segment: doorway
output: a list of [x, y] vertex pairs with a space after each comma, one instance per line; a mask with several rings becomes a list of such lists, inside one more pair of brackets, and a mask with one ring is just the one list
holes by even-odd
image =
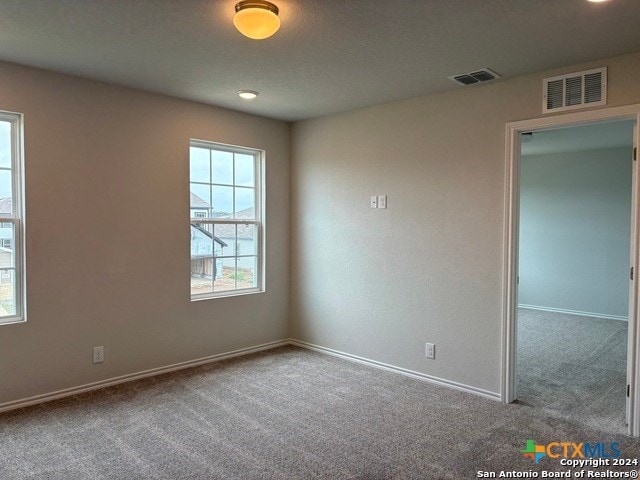
[[516, 382], [517, 403], [537, 408], [552, 416], [575, 421], [596, 429], [613, 433], [626, 433], [626, 361], [629, 297], [629, 257], [630, 247], [633, 135], [634, 121], [623, 120], [521, 133], [519, 238]]
[[[518, 379], [518, 347], [526, 354], [538, 354], [541, 361], [552, 357], [548, 349], [558, 348], [560, 360], [569, 360], [568, 354], [574, 354], [572, 362], [558, 362], [556, 373], [566, 373], [565, 378], [575, 380], [576, 372], [583, 374], [582, 385], [572, 385], [565, 399], [574, 399], [564, 403], [558, 408], [558, 397], [552, 390], [563, 386], [558, 374], [555, 379], [546, 377], [550, 384], [539, 384], [521, 391], [523, 398], [529, 397], [530, 403], [535, 407], [550, 409], [559, 408], [558, 413], [570, 418], [573, 413], [577, 419], [583, 413], [580, 392], [575, 388], [598, 386], [598, 380], [583, 377], [596, 365], [590, 364], [585, 352], [592, 354], [594, 360], [611, 353], [611, 345], [615, 344], [621, 359], [615, 360], [620, 371], [617, 376], [612, 374], [603, 382], [611, 395], [621, 394], [617, 401], [618, 411], [609, 420], [613, 423], [620, 419], [620, 428], [635, 436], [640, 435], [640, 409], [638, 391], [638, 351], [640, 343], [637, 326], [637, 309], [638, 287], [636, 281], [625, 279], [621, 290], [619, 284], [617, 290], [618, 295], [603, 301], [603, 295], [583, 294], [581, 298], [569, 298], [562, 298], [562, 289], [555, 285], [549, 285], [549, 276], [539, 264], [533, 273], [530, 268], [522, 272], [528, 288], [525, 298], [532, 303], [524, 303], [520, 297], [518, 283], [520, 256], [520, 247], [524, 248], [523, 255], [531, 254], [531, 242], [520, 245], [521, 172], [528, 167], [523, 162], [522, 147], [538, 134], [539, 138], [560, 136], [572, 127], [590, 129], [627, 128], [627, 141], [637, 146], [638, 122], [640, 115], [640, 104], [517, 122], [507, 124], [507, 151], [505, 197], [505, 249], [503, 299], [503, 348], [501, 397], [504, 402], [518, 401], [518, 380], [532, 380], [525, 375]], [[617, 264], [618, 268], [617, 283], [620, 284], [620, 265], [626, 261], [625, 272], [631, 266], [637, 271], [638, 255], [638, 224], [635, 220], [638, 200], [638, 170], [634, 162], [630, 160], [633, 165], [626, 176], [630, 184], [627, 199], [627, 219], [632, 219], [630, 229], [627, 221], [626, 255], [618, 256]], [[597, 343], [604, 336], [608, 337], [610, 344], [579, 344], [574, 352], [563, 351], [561, 340], [573, 331], [575, 336], [576, 329], [584, 334], [591, 332], [590, 338]], [[532, 343], [527, 346], [518, 343], [518, 312], [524, 312], [522, 329], [534, 334]], [[625, 382], [629, 393], [626, 414], [629, 424], [625, 428]], [[544, 393], [550, 399], [554, 399], [557, 404], [544, 406]], [[547, 282], [532, 285], [535, 276], [546, 278]], [[535, 358], [519, 358], [524, 362], [533, 360], [530, 375], [535, 369]], [[562, 252], [553, 252], [551, 256], [560, 255], [555, 261], [566, 260]], [[582, 141], [593, 142], [595, 135], [587, 134]], [[624, 342], [625, 333], [627, 338], [627, 347], [618, 348], [620, 341]], [[577, 205], [584, 207], [585, 198], [580, 198]], [[590, 287], [599, 292], [604, 292], [598, 285]], [[567, 345], [574, 346], [570, 338], [565, 338]], [[565, 331], [552, 334], [554, 327]], [[611, 141], [611, 131], [605, 137], [605, 141]], [[533, 164], [533, 170], [541, 168], [541, 164]], [[531, 206], [526, 199], [523, 204], [527, 209]], [[543, 369], [538, 372], [544, 380]], [[572, 297], [565, 290], [564, 297]], [[603, 266], [613, 262], [602, 262]], [[537, 330], [539, 339], [534, 338]], [[535, 398], [536, 388], [539, 395]], [[553, 202], [547, 202], [547, 208]]]

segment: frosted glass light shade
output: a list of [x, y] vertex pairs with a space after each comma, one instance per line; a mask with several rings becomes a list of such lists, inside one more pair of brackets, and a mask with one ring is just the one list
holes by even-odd
[[267, 1], [257, 0], [245, 0], [238, 3], [235, 8], [236, 13], [233, 19], [234, 26], [244, 35], [250, 38], [258, 40], [267, 38], [275, 34], [280, 27], [281, 22], [278, 16], [279, 11], [277, 6]]

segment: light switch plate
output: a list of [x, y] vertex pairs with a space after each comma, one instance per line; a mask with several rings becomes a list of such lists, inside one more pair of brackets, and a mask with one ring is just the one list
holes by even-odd
[[377, 201], [378, 197], [376, 196], [371, 196], [370, 199], [370, 207], [371, 209], [375, 209], [378, 208], [378, 203]]

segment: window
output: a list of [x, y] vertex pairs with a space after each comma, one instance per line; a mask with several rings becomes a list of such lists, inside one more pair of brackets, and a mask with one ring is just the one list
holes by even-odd
[[190, 147], [190, 210], [191, 296], [193, 300], [263, 291], [263, 245], [262, 202], [263, 194], [261, 181], [263, 151], [192, 140]]
[[24, 320], [25, 316], [24, 299], [24, 268], [23, 245], [24, 226], [22, 208], [23, 203], [22, 190], [22, 115], [0, 111], [0, 269], [0, 323], [10, 323]]

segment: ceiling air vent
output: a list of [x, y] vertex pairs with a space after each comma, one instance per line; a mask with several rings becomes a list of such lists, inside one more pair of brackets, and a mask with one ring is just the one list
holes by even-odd
[[487, 68], [484, 68], [479, 70], [469, 73], [452, 76], [448, 78], [462, 85], [469, 85], [477, 83], [484, 82], [498, 78], [501, 76]]
[[543, 80], [543, 113], [547, 113], [601, 105], [606, 105], [607, 67], [552, 77]]

